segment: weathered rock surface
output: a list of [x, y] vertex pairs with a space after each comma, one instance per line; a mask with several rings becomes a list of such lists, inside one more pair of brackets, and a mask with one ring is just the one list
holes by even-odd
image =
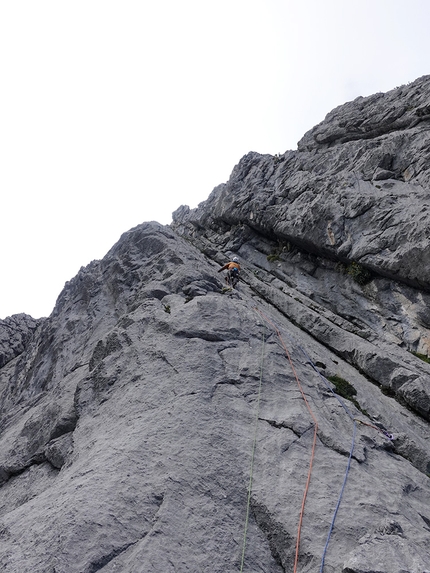
[[0, 321], [0, 368], [18, 355], [23, 352], [24, 348], [39, 324], [43, 323], [43, 319], [35, 320], [31, 316], [24, 314], [17, 314]]
[[[297, 572], [324, 571], [328, 573], [430, 573], [430, 365], [418, 356], [429, 354], [430, 332], [427, 223], [428, 179], [430, 77], [422, 78], [406, 87], [342, 105], [302, 139], [298, 151], [276, 157], [248, 154], [236, 167], [228, 184], [220, 185], [198, 209], [178, 208], [171, 227], [148, 222], [126, 233], [101, 261], [94, 261], [66, 285], [50, 318], [38, 322], [22, 314], [0, 323], [0, 568], [7, 573], [82, 573], [251, 572], [278, 573], [294, 570], [300, 513], [316, 428], [316, 447], [300, 533]], [[216, 272], [231, 254], [240, 254], [243, 269], [238, 290], [222, 294], [222, 277]], [[245, 530], [250, 485], [248, 526]]]
[[409, 86], [366, 98], [360, 98], [333, 111], [324, 122], [306, 134], [299, 144], [299, 152], [289, 151], [279, 157], [250, 153], [236, 166], [228, 183], [215, 189], [210, 198], [187, 218], [195, 225], [206, 228], [222, 224], [232, 226], [245, 223], [262, 234], [269, 234], [315, 253], [344, 262], [357, 261], [375, 273], [430, 290], [429, 207], [428, 187], [430, 179], [428, 166], [430, 158], [429, 115], [430, 76], [425, 76]]

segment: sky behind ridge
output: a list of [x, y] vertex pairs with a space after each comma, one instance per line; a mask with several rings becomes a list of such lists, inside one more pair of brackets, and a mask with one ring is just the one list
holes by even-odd
[[227, 181], [235, 164], [249, 151], [274, 154], [296, 148], [298, 140], [333, 108], [355, 98], [389, 90], [429, 73], [430, 39], [430, 3], [426, 0], [185, 0], [84, 0], [22, 0], [0, 3], [0, 68], [2, 87], [0, 92], [1, 210], [2, 279], [0, 283], [0, 319], [22, 311], [36, 318], [49, 315], [66, 281], [92, 260], [102, 258], [123, 232], [145, 221], [171, 222], [171, 213], [184, 203], [192, 207], [205, 200], [216, 185]]

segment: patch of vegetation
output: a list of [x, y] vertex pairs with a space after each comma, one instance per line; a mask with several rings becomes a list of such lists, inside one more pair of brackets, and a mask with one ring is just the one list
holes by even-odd
[[364, 267], [360, 264], [356, 262], [352, 262], [347, 268], [347, 274], [349, 274], [355, 282], [362, 286], [366, 284], [372, 280], [372, 273], [368, 269]]
[[165, 305], [167, 304], [163, 305], [164, 309], [165, 312], [169, 314], [171, 313], [171, 309], [170, 305]]
[[280, 239], [278, 239], [278, 243], [274, 250], [271, 254], [267, 255], [267, 260], [270, 262], [275, 262], [281, 260], [281, 255], [286, 252], [291, 252], [292, 248], [292, 246], [290, 242], [285, 242]]
[[335, 392], [342, 397], [351, 401], [355, 405], [357, 409], [365, 415], [368, 416], [368, 412], [362, 408], [358, 402], [355, 398], [357, 392], [354, 386], [344, 379], [337, 375], [332, 376], [328, 376], [327, 380], [331, 381], [335, 386]]
[[337, 262], [335, 266], [335, 270], [341, 274], [343, 275], [347, 273], [347, 267], [344, 263], [340, 262]]
[[416, 352], [412, 351], [413, 356], [414, 355], [423, 361], [430, 364], [430, 358], [426, 355]]
[[352, 401], [357, 394], [357, 392], [353, 385], [344, 379], [337, 375], [327, 377], [327, 379], [335, 385], [336, 391], [339, 395], [343, 397]]

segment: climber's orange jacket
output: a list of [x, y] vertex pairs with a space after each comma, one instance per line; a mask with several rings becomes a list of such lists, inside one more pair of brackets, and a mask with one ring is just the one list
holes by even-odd
[[220, 272], [224, 270], [229, 270], [238, 269], [236, 270], [240, 271], [240, 263], [230, 262], [226, 264], [217, 272]]

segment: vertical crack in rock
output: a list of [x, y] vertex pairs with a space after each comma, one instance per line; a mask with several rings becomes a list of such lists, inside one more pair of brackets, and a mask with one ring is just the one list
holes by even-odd
[[266, 506], [260, 503], [253, 497], [251, 497], [251, 507], [256, 523], [266, 538], [268, 542], [273, 559], [282, 569], [285, 573], [292, 570], [294, 559], [294, 540], [289, 534], [281, 523], [277, 522], [272, 516]]

